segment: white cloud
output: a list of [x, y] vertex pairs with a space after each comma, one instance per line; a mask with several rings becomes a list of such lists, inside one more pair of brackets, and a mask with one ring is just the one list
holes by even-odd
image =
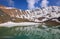
[[35, 3], [38, 3], [39, 0], [27, 0], [28, 5], [28, 9], [32, 9], [35, 8]]
[[50, 1], [44, 0], [42, 0], [41, 5], [39, 6], [43, 7], [47, 7], [49, 2]]
[[5, 1], [9, 4], [8, 5], [13, 7], [14, 5], [14, 1], [12, 0], [2, 0]]

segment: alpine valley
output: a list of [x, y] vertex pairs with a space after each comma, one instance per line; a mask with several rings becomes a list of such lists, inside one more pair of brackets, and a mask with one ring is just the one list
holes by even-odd
[[60, 39], [60, 6], [50, 6], [46, 7], [38, 8], [27, 10], [23, 10], [12, 7], [8, 7], [0, 5], [0, 39]]

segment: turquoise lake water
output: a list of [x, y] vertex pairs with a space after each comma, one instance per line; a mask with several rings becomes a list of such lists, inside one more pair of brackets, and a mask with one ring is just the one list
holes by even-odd
[[16, 26], [12, 27], [0, 27], [0, 39], [60, 39], [60, 27], [46, 27], [48, 28], [40, 27], [28, 27], [24, 26], [26, 27], [19, 26]]

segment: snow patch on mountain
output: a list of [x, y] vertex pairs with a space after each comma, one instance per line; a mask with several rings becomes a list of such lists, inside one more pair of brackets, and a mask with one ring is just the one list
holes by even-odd
[[0, 28], [2, 26], [7, 27], [18, 26], [24, 26], [35, 25], [39, 25], [40, 23], [28, 22], [23, 22], [17, 23], [11, 22], [8, 22], [0, 24]]

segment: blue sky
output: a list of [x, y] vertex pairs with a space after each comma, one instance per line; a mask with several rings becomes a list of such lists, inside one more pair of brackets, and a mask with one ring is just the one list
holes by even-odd
[[43, 7], [48, 6], [60, 6], [60, 0], [44, 0], [46, 1], [42, 0], [32, 0], [34, 1], [30, 0], [0, 0], [0, 5], [8, 6], [18, 8], [24, 10], [34, 8], [38, 7], [42, 7], [43, 5]]

